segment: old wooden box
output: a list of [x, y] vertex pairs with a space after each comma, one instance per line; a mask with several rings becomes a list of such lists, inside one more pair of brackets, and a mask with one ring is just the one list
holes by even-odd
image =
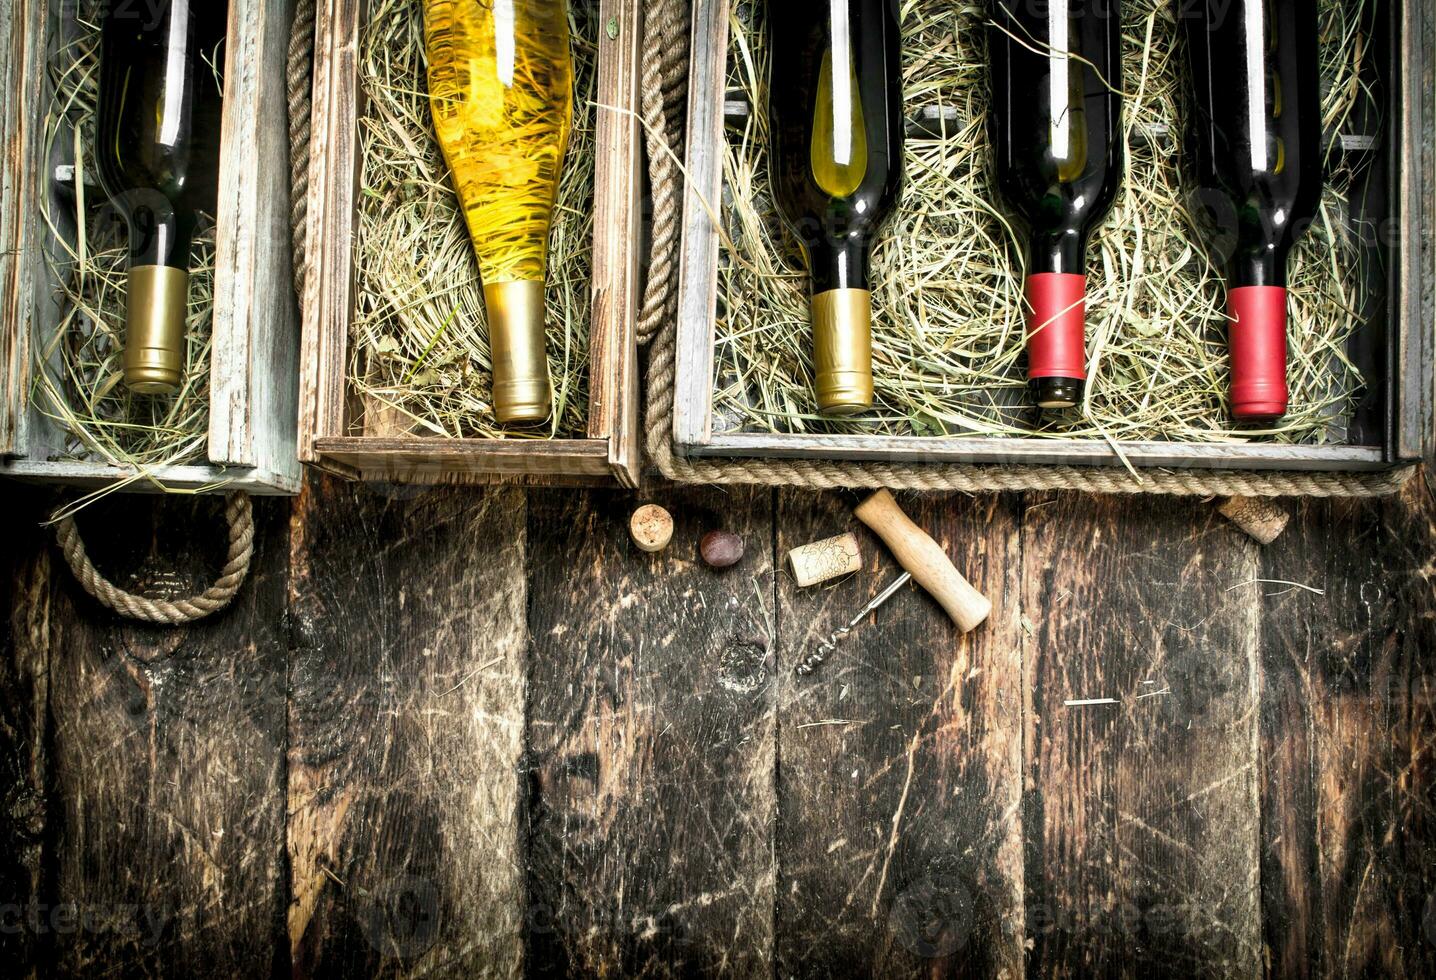
[[309, 274], [303, 305], [299, 442], [301, 459], [346, 476], [369, 480], [429, 483], [636, 484], [639, 465], [637, 359], [635, 335], [641, 178], [637, 90], [642, 21], [641, 0], [598, 1], [596, 157], [587, 429], [586, 438], [519, 439], [394, 436], [365, 431], [346, 374], [355, 306], [356, 205], [361, 164], [358, 131], [364, 94], [358, 76], [357, 49], [370, 6], [365, 0], [321, 0], [318, 11], [308, 233]]
[[0, 0], [0, 84], [8, 95], [0, 120], [3, 131], [3, 205], [0, 209], [0, 362], [4, 369], [4, 397], [0, 399], [0, 474], [29, 480], [99, 486], [123, 482], [128, 489], [229, 490], [284, 494], [297, 492], [300, 480], [295, 423], [297, 383], [298, 319], [291, 274], [288, 140], [286, 118], [285, 62], [295, 0], [230, 0], [221, 145], [220, 191], [215, 222], [215, 296], [206, 461], [136, 470], [71, 456], [62, 450], [63, 436], [31, 397], [36, 350], [60, 314], [46, 259], [58, 246], [41, 217], [41, 196], [56, 200], [58, 160], [47, 158], [44, 120], [53, 94], [49, 63], [60, 42], [76, 29], [73, 4], [64, 0]]
[[[1422, 251], [1423, 233], [1433, 222], [1432, 80], [1428, 47], [1432, 16], [1421, 0], [1399, 0], [1378, 6], [1372, 67], [1386, 96], [1382, 134], [1375, 144], [1361, 132], [1327, 134], [1375, 156], [1365, 200], [1379, 202], [1380, 213], [1359, 216], [1382, 230], [1371, 247], [1384, 278], [1380, 307], [1352, 339], [1346, 355], [1359, 366], [1367, 387], [1346, 427], [1349, 438], [1342, 444], [1111, 442], [1098, 439], [774, 433], [736, 429], [715, 419], [715, 326], [721, 241], [712, 216], [724, 200], [723, 150], [727, 124], [753, 108], [724, 98], [728, 77], [730, 15], [743, 15], [735, 0], [695, 0], [688, 113], [687, 184], [684, 215], [673, 434], [676, 451], [691, 456], [712, 456], [1037, 465], [1119, 465], [1237, 469], [1379, 470], [1431, 453], [1433, 322], [1430, 257]], [[908, 104], [910, 133], [939, 107]]]

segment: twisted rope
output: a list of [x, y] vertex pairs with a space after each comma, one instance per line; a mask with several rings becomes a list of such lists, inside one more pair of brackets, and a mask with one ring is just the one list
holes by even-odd
[[650, 262], [636, 333], [639, 344], [648, 344], [664, 325], [677, 319], [677, 290], [674, 286], [680, 242], [682, 181], [676, 157], [668, 152], [671, 133], [682, 133], [689, 44], [688, 18], [683, 11], [674, 11], [671, 4], [650, 4], [645, 14], [641, 109], [641, 116], [646, 139], [653, 215]]
[[298, 0], [291, 29], [290, 43], [287, 54], [287, 104], [291, 158], [291, 188], [293, 273], [296, 291], [302, 298], [306, 271], [305, 242], [307, 231], [307, 199], [309, 184], [309, 149], [311, 138], [312, 65], [315, 42], [316, 0]]
[[129, 618], [158, 624], [177, 625], [198, 620], [226, 607], [238, 591], [247, 576], [253, 552], [253, 516], [251, 498], [245, 493], [227, 494], [225, 514], [229, 529], [229, 545], [226, 562], [217, 580], [203, 594], [178, 600], [154, 599], [134, 594], [116, 586], [97, 570], [87, 553], [73, 516], [60, 517], [55, 523], [57, 541], [72, 572], [87, 592], [102, 604], [119, 614]]
[[1414, 466], [1374, 473], [1329, 473], [1273, 471], [1147, 470], [1138, 479], [1124, 469], [1101, 467], [880, 463], [754, 458], [714, 461], [675, 456], [671, 441], [676, 339], [677, 257], [682, 242], [668, 226], [681, 212], [681, 172], [662, 146], [681, 156], [684, 139], [683, 103], [687, 92], [686, 60], [667, 56], [681, 46], [686, 55], [689, 15], [688, 0], [652, 0], [645, 8], [645, 70], [641, 80], [641, 106], [649, 147], [648, 159], [655, 217], [652, 255], [639, 336], [651, 340], [648, 372], [646, 441], [648, 452], [662, 474], [675, 482], [713, 484], [755, 484], [818, 488], [890, 488], [976, 492], [1061, 489], [1105, 493], [1150, 493], [1174, 495], [1265, 497], [1278, 496], [1375, 496], [1397, 492], [1416, 470]]

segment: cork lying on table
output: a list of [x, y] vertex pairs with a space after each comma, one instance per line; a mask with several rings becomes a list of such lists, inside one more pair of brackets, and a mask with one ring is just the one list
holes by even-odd
[[858, 571], [862, 565], [862, 559], [856, 535], [849, 532], [797, 547], [789, 551], [788, 560], [798, 587], [806, 587], [824, 582]]

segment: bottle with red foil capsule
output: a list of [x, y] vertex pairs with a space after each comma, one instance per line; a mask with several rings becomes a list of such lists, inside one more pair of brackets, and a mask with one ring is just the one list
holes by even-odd
[[1026, 283], [1028, 378], [1037, 405], [1044, 409], [1070, 408], [1081, 400], [1086, 376], [1084, 337], [1087, 245], [1090, 234], [1108, 212], [1116, 196], [1123, 164], [1121, 138], [1120, 19], [1118, 0], [991, 0], [990, 61], [992, 76], [992, 130], [998, 186], [1009, 208], [1023, 220], [1029, 233]]
[[1286, 356], [1286, 267], [1289, 250], [1317, 211], [1323, 179], [1316, 13], [1311, 0], [1182, 0], [1177, 9], [1187, 41], [1195, 95], [1190, 137], [1200, 185], [1223, 230], [1234, 231], [1227, 268], [1232, 417], [1241, 422], [1271, 423], [1287, 411]]

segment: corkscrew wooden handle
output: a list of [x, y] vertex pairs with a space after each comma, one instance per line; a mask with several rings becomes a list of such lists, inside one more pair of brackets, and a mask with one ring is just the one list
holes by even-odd
[[960, 574], [944, 550], [930, 536], [911, 521], [901, 509], [889, 491], [880, 489], [856, 508], [855, 515], [884, 541], [902, 566], [936, 599], [963, 633], [972, 630], [987, 618], [992, 604]]

